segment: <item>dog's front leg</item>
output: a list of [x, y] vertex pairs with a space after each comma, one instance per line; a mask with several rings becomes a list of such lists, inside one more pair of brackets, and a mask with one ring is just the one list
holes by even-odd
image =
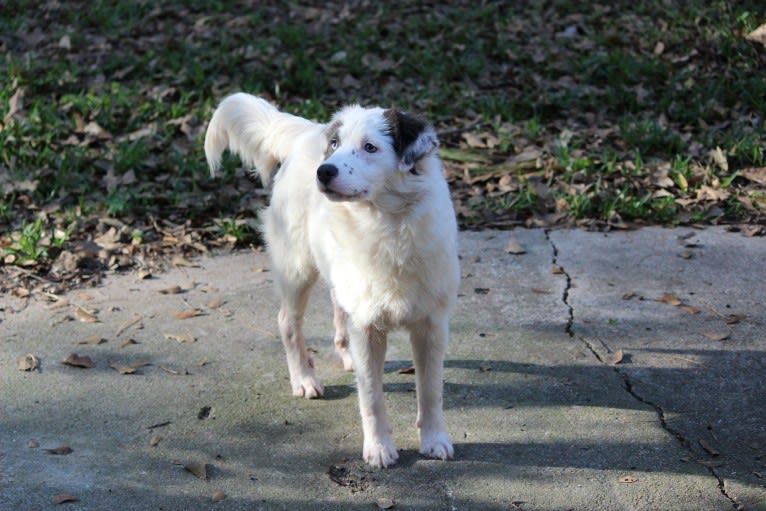
[[352, 325], [350, 329], [351, 350], [357, 383], [364, 439], [363, 452], [363, 457], [366, 462], [375, 467], [384, 467], [394, 464], [398, 458], [398, 454], [392, 440], [392, 429], [387, 417], [382, 384], [386, 349], [387, 345], [386, 333], [371, 326], [359, 329]]
[[453, 457], [454, 449], [446, 431], [442, 400], [443, 382], [443, 364], [448, 342], [448, 319], [446, 314], [423, 320], [411, 326], [410, 333], [415, 370], [418, 412], [416, 424], [420, 439], [420, 453], [433, 458], [447, 459]]
[[348, 348], [349, 338], [347, 327], [347, 323], [348, 315], [342, 307], [337, 302], [335, 290], [331, 289], [331, 294], [334, 310], [334, 318], [335, 334], [334, 341], [335, 349], [342, 361], [345, 371], [353, 371], [353, 361]]
[[285, 350], [293, 395], [309, 398], [315, 398], [323, 395], [323, 388], [314, 374], [313, 362], [306, 349], [302, 329], [302, 324], [308, 290], [304, 290], [297, 300], [284, 299], [278, 316], [278, 320], [281, 337]]

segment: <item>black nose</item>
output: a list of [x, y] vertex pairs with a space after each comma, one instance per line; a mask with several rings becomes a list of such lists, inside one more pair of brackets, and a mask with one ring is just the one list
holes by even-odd
[[338, 168], [332, 164], [324, 163], [318, 167], [317, 172], [317, 178], [321, 183], [326, 185], [330, 183], [338, 174]]

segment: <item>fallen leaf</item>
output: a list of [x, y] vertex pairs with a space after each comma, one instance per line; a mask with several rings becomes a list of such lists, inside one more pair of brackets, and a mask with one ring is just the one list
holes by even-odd
[[638, 478], [634, 476], [624, 476], [619, 479], [618, 482], [621, 483], [625, 484], [634, 483], [638, 481]]
[[94, 364], [91, 358], [87, 356], [80, 356], [75, 353], [71, 353], [66, 359], [61, 362], [62, 364], [86, 369], [94, 367]]
[[183, 320], [192, 318], [203, 314], [203, 310], [195, 308], [184, 311], [178, 311], [173, 313], [173, 315], [176, 319]]
[[408, 366], [410, 367], [403, 368], [398, 371], [399, 374], [414, 374], [415, 372], [415, 367], [413, 366]]
[[201, 266], [188, 260], [181, 256], [175, 256], [172, 260], [173, 265], [178, 267], [182, 267], [197, 268]]
[[76, 497], [71, 495], [66, 494], [62, 494], [57, 496], [52, 499], [52, 504], [57, 505], [68, 502], [76, 502], [80, 500]]
[[190, 463], [185, 465], [184, 464], [184, 468], [191, 473], [196, 477], [200, 479], [207, 480], [207, 464], [203, 463]]
[[718, 332], [720, 333], [710, 332], [704, 332], [702, 335], [711, 340], [716, 341], [723, 341], [729, 339], [730, 335], [730, 333], [726, 333]]
[[526, 253], [526, 251], [523, 247], [514, 236], [509, 237], [507, 246], [505, 250], [506, 253], [514, 255], [520, 255]]
[[390, 509], [394, 507], [395, 503], [392, 499], [388, 498], [381, 498], [377, 499], [376, 504], [379, 509]]
[[551, 268], [551, 273], [555, 275], [557, 275], [564, 274], [564, 270], [560, 267], [555, 265]]
[[533, 294], [544, 295], [552, 294], [551, 293], [551, 291], [543, 289], [536, 288], [532, 288], [531, 290]]
[[38, 366], [38, 359], [33, 354], [29, 353], [22, 357], [18, 360], [17, 365], [18, 370], [23, 371], [34, 371]]
[[76, 343], [78, 345], [97, 345], [107, 341], [99, 335], [93, 335], [81, 340]]
[[149, 441], [149, 445], [153, 447], [156, 447], [159, 443], [161, 439], [161, 437], [157, 435], [153, 435], [150, 439]]
[[607, 364], [612, 365], [616, 365], [623, 361], [624, 356], [623, 351], [620, 349], [615, 352], [610, 354], [607, 358]]
[[75, 309], [75, 315], [76, 319], [82, 322], [91, 323], [99, 322], [97, 318], [94, 311], [90, 311], [82, 307], [77, 306]]
[[681, 301], [675, 293], [666, 292], [656, 299], [654, 300], [656, 301], [668, 304], [668, 305], [677, 306], [681, 305]]
[[703, 449], [711, 455], [714, 456], [719, 456], [720, 454], [721, 453], [711, 446], [708, 442], [703, 439], [699, 439], [698, 442]]
[[159, 293], [167, 295], [171, 295], [180, 294], [184, 292], [184, 291], [180, 286], [176, 285], [168, 288], [159, 290]]
[[730, 324], [729, 325], [738, 323], [747, 317], [745, 314], [739, 313], [732, 313], [728, 315], [727, 315], [725, 320], [726, 324]]
[[133, 326], [139, 323], [143, 318], [143, 314], [134, 314], [134, 316], [121, 324], [118, 328], [115, 333], [115, 337], [120, 336], [124, 331]]
[[214, 298], [214, 299], [210, 301], [207, 305], [208, 308], [213, 310], [218, 308], [222, 306], [227, 302], [221, 298]]
[[226, 494], [222, 491], [216, 491], [218, 492], [213, 493], [211, 497], [212, 502], [219, 502], [225, 499], [226, 498]]
[[191, 343], [196, 341], [196, 338], [190, 335], [186, 335], [167, 333], [163, 333], [163, 338], [170, 340], [174, 340], [180, 343]]
[[121, 374], [125, 375], [129, 374], [133, 374], [136, 372], [136, 368], [129, 365], [120, 364], [116, 363], [109, 362], [109, 366]]
[[61, 446], [59, 447], [48, 449], [44, 449], [44, 451], [50, 454], [55, 455], [67, 455], [74, 451], [68, 446]]
[[692, 315], [701, 313], [700, 312], [700, 310], [694, 307], [686, 305], [679, 305], [677, 309], [682, 310], [682, 311]]

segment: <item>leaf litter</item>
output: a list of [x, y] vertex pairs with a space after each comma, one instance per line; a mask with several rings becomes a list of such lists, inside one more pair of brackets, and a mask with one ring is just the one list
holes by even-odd
[[81, 356], [76, 353], [72, 353], [66, 358], [61, 363], [68, 366], [86, 369], [93, 368], [95, 364], [92, 359], [88, 356]]

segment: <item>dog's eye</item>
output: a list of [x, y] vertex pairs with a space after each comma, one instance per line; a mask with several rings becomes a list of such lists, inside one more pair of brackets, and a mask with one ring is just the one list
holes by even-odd
[[337, 149], [338, 144], [338, 140], [334, 138], [332, 139], [331, 139], [329, 143], [330, 147], [334, 150]]
[[370, 143], [366, 143], [364, 147], [365, 151], [369, 153], [373, 153], [377, 152], [378, 148]]

